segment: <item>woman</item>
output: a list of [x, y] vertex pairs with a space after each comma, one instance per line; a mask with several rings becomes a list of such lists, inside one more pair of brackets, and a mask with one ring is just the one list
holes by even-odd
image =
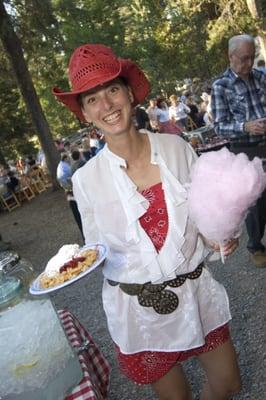
[[154, 98], [149, 100], [149, 106], [146, 111], [148, 115], [151, 128], [154, 132], [158, 132], [159, 128], [158, 127], [157, 113], [158, 113], [157, 103], [157, 99]]
[[168, 98], [170, 99], [171, 105], [169, 108], [169, 117], [175, 122], [180, 124], [183, 128], [183, 130], [187, 130], [187, 114], [189, 114], [191, 110], [190, 109], [185, 103], [181, 102], [179, 98], [175, 95], [172, 95]]
[[167, 103], [162, 99], [158, 99], [157, 102], [157, 121], [160, 133], [166, 133], [177, 134], [181, 135], [184, 129], [184, 128], [179, 125], [170, 117], [169, 110]]
[[89, 133], [84, 133], [82, 136], [81, 142], [82, 148], [82, 153], [83, 157], [87, 162], [92, 156], [92, 152], [90, 144], [90, 138]]
[[193, 97], [189, 92], [187, 95], [186, 101], [186, 105], [190, 108], [190, 112], [188, 114], [192, 121], [193, 129], [197, 129], [198, 127], [198, 115], [199, 111], [197, 106], [194, 101]]
[[[220, 400], [227, 399], [241, 388], [236, 356], [229, 334], [228, 322], [231, 318], [225, 289], [214, 279], [202, 263], [210, 250], [188, 217], [185, 185], [189, 180], [190, 168], [196, 158], [195, 153], [182, 139], [173, 135], [161, 135], [143, 131], [139, 134], [132, 121], [132, 108], [137, 104], [143, 102], [149, 91], [149, 82], [137, 65], [131, 61], [117, 58], [109, 47], [102, 45], [83, 45], [74, 51], [69, 64], [69, 74], [73, 92], [64, 93], [56, 87], [53, 94], [83, 121], [91, 122], [104, 133], [106, 144], [102, 151], [73, 175], [73, 190], [81, 213], [86, 243], [103, 242], [111, 248], [104, 267], [103, 303], [110, 333], [115, 344], [121, 369], [134, 383], [151, 384], [160, 399], [177, 400], [191, 400], [191, 392], [180, 362], [196, 354], [207, 373], [208, 380], [203, 389], [201, 400]], [[227, 256], [237, 247], [237, 241], [232, 239], [224, 249]], [[210, 243], [214, 250], [218, 251], [220, 246]]]

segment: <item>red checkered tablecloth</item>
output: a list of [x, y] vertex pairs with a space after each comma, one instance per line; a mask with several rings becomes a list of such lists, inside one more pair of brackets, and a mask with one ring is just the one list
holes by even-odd
[[79, 348], [86, 343], [87, 345], [85, 350], [78, 355], [83, 373], [83, 378], [79, 384], [71, 392], [64, 400], [102, 400], [106, 399], [109, 385], [110, 367], [107, 361], [93, 340], [91, 336], [84, 328], [73, 314], [66, 310], [59, 310], [58, 313], [67, 335], [73, 348]]

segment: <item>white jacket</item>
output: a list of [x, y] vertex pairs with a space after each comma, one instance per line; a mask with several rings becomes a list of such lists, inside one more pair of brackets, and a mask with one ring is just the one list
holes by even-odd
[[[147, 210], [148, 202], [138, 191], [136, 186], [121, 167], [126, 167], [126, 162], [109, 150], [107, 146], [73, 175], [73, 191], [81, 214], [84, 234], [86, 243], [102, 242], [109, 246], [110, 251], [103, 270], [104, 276], [114, 281], [126, 283], [144, 283], [149, 281], [156, 283], [172, 279], [177, 275], [192, 271], [198, 266], [208, 253], [197, 230], [188, 218], [186, 185], [189, 181], [190, 168], [197, 157], [191, 147], [178, 136], [156, 134], [143, 130], [141, 134], [148, 134], [151, 146], [151, 163], [159, 165], [168, 214], [169, 227], [166, 239], [161, 251], [157, 253], [150, 239], [139, 223], [139, 219]], [[211, 330], [227, 322], [230, 318], [227, 296], [223, 287], [213, 279], [205, 268], [201, 277], [194, 281], [188, 279], [181, 287], [170, 289], [178, 294], [179, 300], [186, 299], [181, 311], [179, 306], [174, 312], [166, 316], [159, 315], [149, 308], [140, 306], [135, 296], [130, 296], [122, 292], [118, 286], [112, 286], [104, 282], [103, 299], [110, 332], [113, 339], [126, 354], [142, 350], [154, 349], [166, 351], [181, 350], [199, 346], [204, 343], [204, 336]], [[207, 299], [208, 307], [213, 303], [214, 312], [198, 306]], [[154, 335], [154, 328], [160, 332], [160, 325], [163, 322], [167, 332]], [[176, 335], [182, 327], [185, 331], [183, 335]], [[204, 296], [204, 301], [194, 294], [197, 287], [199, 297]], [[147, 339], [143, 341], [143, 328]], [[188, 321], [186, 315], [189, 309], [190, 316]], [[193, 329], [193, 335], [185, 335]], [[201, 326], [204, 319], [205, 325]]]

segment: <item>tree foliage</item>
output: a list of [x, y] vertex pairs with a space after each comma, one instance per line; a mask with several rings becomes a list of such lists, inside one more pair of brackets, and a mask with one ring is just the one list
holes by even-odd
[[[70, 55], [75, 47], [85, 43], [103, 43], [112, 47], [116, 53], [122, 57], [134, 59], [144, 70], [152, 82], [152, 96], [162, 92], [169, 94], [175, 91], [176, 83], [186, 78], [198, 77], [203, 80], [212, 78], [221, 72], [227, 66], [227, 40], [232, 35], [245, 32], [255, 35], [265, 33], [265, 22], [266, 4], [265, 0], [136, 0], [129, 1], [121, 0], [39, 0], [6, 0], [5, 4], [11, 18], [13, 27], [22, 43], [24, 55], [43, 109], [54, 137], [65, 136], [80, 128], [78, 120], [56, 101], [51, 93], [51, 88], [56, 85], [68, 91], [67, 67]], [[37, 133], [32, 125], [12, 72], [2, 48], [0, 48], [1, 68], [0, 86], [1, 90], [0, 103], [0, 132], [1, 148], [11, 156], [26, 151], [23, 147], [30, 137]], [[256, 19], [250, 10], [250, 3], [256, 6], [259, 13]]]

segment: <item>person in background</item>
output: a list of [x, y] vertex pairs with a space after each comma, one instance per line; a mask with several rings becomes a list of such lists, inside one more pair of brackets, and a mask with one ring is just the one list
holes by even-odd
[[137, 105], [134, 110], [134, 114], [133, 114], [135, 118], [136, 126], [137, 129], [151, 129], [149, 121], [149, 117], [147, 113], [144, 108], [139, 105]]
[[7, 174], [6, 186], [8, 190], [12, 192], [16, 192], [16, 191], [19, 187], [19, 180], [15, 175], [13, 171], [8, 171]]
[[[244, 34], [232, 37], [228, 43], [228, 53], [230, 64], [229, 68], [213, 83], [212, 90], [212, 112], [215, 130], [218, 135], [229, 138], [231, 145], [231, 150], [235, 152], [245, 152], [251, 157], [258, 156], [265, 157], [266, 134], [266, 71], [253, 69], [253, 65], [255, 57], [255, 46], [254, 37]], [[247, 248], [250, 252], [252, 261], [256, 267], [266, 267], [266, 253], [264, 244], [262, 242], [265, 230], [266, 216], [266, 189], [258, 200], [255, 206], [250, 209], [246, 219], [246, 225], [248, 236]]]
[[197, 129], [198, 125], [198, 116], [199, 110], [197, 105], [195, 104], [194, 99], [191, 93], [189, 91], [186, 96], [186, 105], [190, 108], [190, 112], [188, 114], [192, 120], [193, 122], [196, 126]]
[[152, 131], [157, 132], [159, 131], [157, 115], [158, 111], [157, 104], [157, 100], [154, 98], [149, 100], [149, 106], [147, 109], [147, 113], [149, 118], [150, 126], [152, 130]]
[[49, 176], [49, 171], [47, 167], [46, 158], [43, 150], [41, 149], [39, 149], [36, 159], [37, 165], [39, 165], [43, 171], [45, 175]]
[[14, 173], [15, 174], [18, 172], [16, 168], [16, 166], [14, 160], [8, 160], [8, 169]]
[[81, 218], [76, 201], [73, 194], [72, 183], [71, 179], [73, 172], [70, 163], [70, 159], [67, 153], [61, 153], [61, 159], [58, 165], [57, 170], [57, 179], [60, 185], [64, 189], [66, 196], [67, 200], [75, 220], [81, 233], [83, 240], [84, 240], [83, 230]]
[[0, 168], [0, 183], [2, 186], [4, 185], [7, 191], [11, 192], [15, 192], [19, 185], [19, 181], [15, 175], [14, 172], [11, 171], [4, 166], [1, 165]]
[[32, 169], [35, 165], [36, 167], [36, 162], [35, 158], [31, 155], [27, 155], [29, 156], [26, 158], [26, 163], [29, 167], [29, 169]]
[[27, 165], [25, 161], [22, 157], [19, 157], [19, 158], [16, 163], [16, 168], [19, 173], [20, 174], [22, 175], [27, 174], [28, 170]]
[[101, 150], [102, 150], [106, 143], [105, 141], [105, 137], [103, 133], [102, 132], [99, 136], [99, 148], [97, 152], [97, 153]]
[[61, 139], [58, 139], [54, 140], [54, 143], [57, 150], [61, 153], [65, 151], [64, 146], [64, 144], [62, 140]]
[[84, 133], [82, 136], [82, 141], [81, 139], [82, 147], [82, 153], [85, 160], [88, 161], [92, 156], [92, 152], [90, 142], [90, 138], [89, 133]]
[[157, 121], [160, 134], [161, 133], [168, 133], [181, 135], [183, 133], [184, 129], [182, 125], [180, 125], [170, 118], [169, 113], [169, 109], [167, 104], [165, 100], [163, 99], [158, 99], [157, 102], [157, 109], [158, 107], [157, 114]]
[[186, 104], [187, 96], [187, 90], [183, 90], [185, 91], [182, 91], [182, 93], [180, 97], [180, 101], [185, 104]]
[[213, 125], [212, 113], [211, 108], [211, 88], [207, 88], [205, 92], [203, 92], [201, 96], [202, 102], [200, 106], [202, 113], [203, 111], [203, 115], [202, 117], [204, 125], [208, 126]]
[[92, 156], [95, 156], [98, 152], [101, 149], [102, 145], [100, 142], [101, 135], [100, 135], [95, 127], [91, 130], [90, 135], [90, 144], [91, 148]]
[[70, 155], [72, 149], [71, 147], [71, 143], [67, 140], [66, 139], [63, 143], [63, 148], [64, 148], [62, 152], [66, 154]]
[[83, 156], [79, 150], [73, 150], [71, 153], [71, 164], [72, 174], [79, 168], [86, 164], [86, 160], [83, 157]]
[[185, 103], [181, 102], [179, 98], [175, 95], [171, 95], [169, 99], [170, 99], [171, 105], [169, 108], [169, 118], [183, 127], [183, 130], [187, 130], [187, 114], [191, 111], [190, 109]]
[[202, 92], [202, 86], [200, 78], [196, 77], [194, 79], [193, 77], [191, 88], [190, 86], [190, 90], [194, 99], [194, 102], [198, 104], [200, 101], [200, 96]]
[[[137, 130], [132, 120], [133, 107], [144, 102], [150, 87], [148, 80], [140, 68], [133, 61], [118, 58], [109, 47], [99, 44], [86, 44], [76, 49], [70, 58], [69, 71], [73, 91], [63, 92], [57, 87], [52, 91], [81, 121], [94, 124], [104, 133], [106, 144], [100, 153], [72, 175], [73, 191], [81, 213], [86, 243], [103, 242], [109, 249], [103, 268], [104, 279], [102, 297], [110, 333], [114, 342], [121, 370], [130, 379], [139, 384], [151, 384], [160, 400], [192, 400], [191, 390], [180, 363], [190, 357], [197, 356], [206, 371], [207, 379], [200, 400], [226, 400], [240, 390], [240, 380], [236, 354], [230, 337], [228, 322], [231, 317], [225, 288], [213, 279], [203, 262], [211, 248], [219, 250], [219, 245], [206, 241], [191, 222], [188, 215], [186, 187], [196, 156], [191, 147], [184, 140], [177, 136]], [[225, 247], [225, 255], [231, 254], [237, 247], [237, 240], [233, 239]]]
[[61, 159], [57, 167], [57, 179], [63, 189], [68, 190], [72, 188], [71, 180], [72, 172], [70, 161], [68, 154], [64, 153], [61, 155]]

